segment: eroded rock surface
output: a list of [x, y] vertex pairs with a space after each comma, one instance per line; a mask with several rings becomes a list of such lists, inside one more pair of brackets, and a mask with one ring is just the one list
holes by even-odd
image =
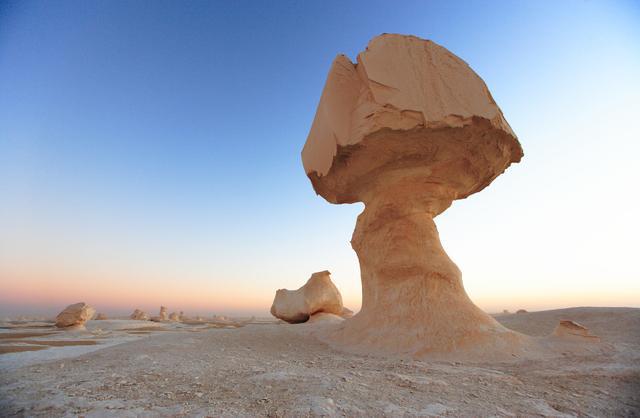
[[556, 337], [567, 338], [578, 340], [594, 342], [599, 342], [600, 340], [599, 336], [592, 335], [589, 331], [589, 329], [582, 325], [570, 320], [561, 320], [553, 331], [552, 336]]
[[343, 317], [335, 314], [322, 312], [313, 314], [309, 317], [308, 323], [332, 323], [336, 324], [344, 321]]
[[344, 307], [343, 308], [342, 312], [340, 315], [341, 317], [346, 319], [349, 318], [353, 317], [354, 313], [353, 311], [348, 308]]
[[271, 308], [271, 314], [276, 317], [290, 323], [297, 323], [306, 322], [310, 316], [320, 312], [338, 315], [342, 314], [344, 309], [341, 294], [331, 280], [329, 271], [315, 272], [304, 286], [296, 290], [279, 289], [276, 293], [273, 304]]
[[147, 321], [151, 318], [150, 317], [147, 313], [139, 309], [135, 309], [133, 313], [130, 315], [130, 319], [135, 320], [140, 320]]
[[[514, 330], [544, 336], [550, 334], [560, 319], [569, 318], [576, 320], [616, 346], [613, 353], [588, 352], [586, 356], [571, 354], [531, 361], [467, 364], [455, 361], [438, 362], [385, 358], [339, 353], [316, 340], [316, 330], [335, 326], [321, 323], [290, 326], [264, 323], [231, 330], [212, 330], [201, 326], [135, 335], [123, 330], [130, 342], [111, 346], [109, 342], [117, 333], [105, 334], [93, 354], [60, 359], [40, 355], [59, 348], [39, 351], [35, 365], [29, 353], [0, 355], [0, 416], [21, 417], [105, 416], [110, 417], [147, 416], [284, 417], [335, 416], [360, 417], [416, 417], [437, 416], [460, 417], [634, 417], [640, 409], [640, 309], [622, 308], [578, 308], [559, 312], [533, 312], [527, 315], [500, 315]], [[28, 364], [6, 369], [8, 358], [23, 354], [30, 359]], [[60, 336], [50, 335], [56, 341]]]
[[169, 318], [169, 316], [167, 308], [165, 306], [161, 306], [160, 309], [158, 319], [161, 321], [167, 321]]
[[[337, 57], [330, 70], [312, 127], [302, 152], [303, 166], [316, 192], [331, 203], [365, 202], [365, 209], [358, 219], [351, 243], [360, 261], [363, 295], [362, 310], [344, 323], [326, 339], [337, 346], [359, 352], [409, 355], [419, 357], [466, 353], [477, 359], [508, 358], [520, 354], [527, 341], [526, 336], [507, 330], [471, 302], [462, 285], [461, 272], [444, 251], [433, 218], [448, 208], [454, 199], [462, 199], [485, 188], [512, 163], [520, 161], [523, 154], [521, 146], [482, 79], [461, 59], [433, 42], [410, 36], [386, 34], [372, 39], [366, 50], [360, 53], [355, 64], [342, 54]], [[304, 320], [304, 311], [292, 309], [301, 316], [294, 320]]]
[[82, 326], [95, 315], [95, 309], [83, 302], [78, 303], [67, 306], [64, 310], [57, 315], [55, 325], [59, 328], [65, 328], [77, 326]]

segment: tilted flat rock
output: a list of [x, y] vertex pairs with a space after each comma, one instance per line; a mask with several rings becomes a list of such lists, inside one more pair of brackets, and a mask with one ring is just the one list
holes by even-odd
[[55, 325], [59, 328], [64, 328], [76, 326], [82, 326], [95, 315], [95, 309], [83, 302], [78, 303], [67, 306], [64, 310], [57, 315]]
[[339, 323], [343, 322], [345, 318], [341, 316], [331, 313], [319, 312], [311, 315], [307, 323]]
[[598, 342], [600, 341], [600, 337], [590, 334], [589, 329], [580, 324], [577, 323], [570, 320], [561, 320], [553, 331], [552, 336], [557, 337], [574, 339], [583, 341]]
[[145, 312], [139, 309], [135, 309], [133, 313], [130, 315], [130, 319], [135, 320], [139, 320], [146, 321], [150, 320], [150, 316]]
[[363, 202], [366, 209], [359, 215], [351, 243], [360, 261], [363, 290], [362, 310], [344, 323], [327, 340], [348, 350], [408, 355], [418, 357], [474, 351], [475, 358], [508, 357], [520, 353], [527, 337], [506, 329], [470, 301], [462, 285], [461, 272], [443, 250], [433, 218], [449, 207], [454, 199], [462, 199], [485, 188], [512, 163], [520, 161], [524, 151], [481, 78], [462, 60], [436, 43], [411, 36], [385, 34], [371, 40], [366, 50], [360, 53], [355, 64], [342, 54], [338, 56], [331, 67], [313, 123], [302, 153], [303, 166], [316, 192], [331, 203]]
[[271, 314], [276, 317], [290, 323], [299, 323], [307, 321], [310, 316], [320, 312], [341, 315], [343, 311], [343, 306], [341, 294], [331, 280], [329, 271], [315, 272], [304, 286], [296, 290], [279, 289], [276, 293], [271, 309]]
[[343, 318], [349, 318], [353, 317], [354, 313], [353, 311], [345, 307], [343, 307], [342, 313], [339, 315]]

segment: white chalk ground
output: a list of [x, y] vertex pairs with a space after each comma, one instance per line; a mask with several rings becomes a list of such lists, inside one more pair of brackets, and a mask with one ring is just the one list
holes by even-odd
[[[97, 346], [55, 347], [40, 351], [0, 354], [0, 416], [114, 416], [234, 416], [391, 416], [640, 416], [640, 309], [620, 308], [575, 308], [523, 314], [501, 315], [496, 318], [509, 328], [532, 335], [548, 335], [560, 319], [570, 319], [585, 325], [612, 347], [603, 354], [573, 355], [542, 361], [523, 361], [507, 364], [467, 364], [368, 357], [338, 352], [318, 342], [303, 329], [311, 325], [251, 324], [235, 329], [211, 329], [204, 325], [164, 324], [135, 321], [90, 321], [87, 333], [73, 335], [53, 334], [37, 340], [90, 339], [100, 342]], [[160, 326], [164, 331], [149, 331], [149, 326]], [[10, 329], [2, 332], [25, 332], [25, 329]]]

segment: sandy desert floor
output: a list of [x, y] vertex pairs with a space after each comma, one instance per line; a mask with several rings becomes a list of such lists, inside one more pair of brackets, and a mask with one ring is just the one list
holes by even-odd
[[[239, 328], [222, 328], [209, 325], [173, 325], [134, 321], [90, 321], [87, 333], [56, 333], [40, 336], [29, 334], [52, 332], [45, 323], [39, 328], [12, 327], [0, 333], [0, 399], [1, 416], [281, 416], [285, 417], [320, 416], [640, 416], [640, 309], [622, 308], [574, 308], [560, 310], [496, 316], [505, 326], [530, 335], [546, 335], [552, 331], [559, 319], [570, 319], [585, 325], [612, 348], [605, 354], [578, 356], [570, 355], [546, 361], [524, 361], [506, 364], [468, 364], [368, 357], [337, 352], [308, 335], [305, 324], [252, 323]], [[5, 347], [47, 347], [27, 351]]]

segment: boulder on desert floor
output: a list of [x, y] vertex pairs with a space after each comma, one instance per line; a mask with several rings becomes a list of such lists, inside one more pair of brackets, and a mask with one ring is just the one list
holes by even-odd
[[59, 328], [64, 328], [76, 326], [82, 326], [95, 315], [95, 309], [83, 302], [78, 303], [67, 306], [64, 310], [57, 315], [55, 325]]
[[325, 270], [320, 272], [313, 273], [311, 277], [304, 286], [296, 290], [279, 289], [276, 293], [271, 309], [271, 314], [276, 317], [290, 323], [298, 323], [305, 322], [314, 314], [321, 312], [334, 314], [340, 316], [343, 312], [342, 296], [330, 278], [330, 272]]
[[102, 313], [98, 313], [95, 318], [95, 320], [108, 320], [108, 318], [106, 314]]
[[561, 320], [557, 326], [554, 330], [552, 334], [553, 337], [569, 338], [571, 339], [584, 341], [599, 342], [600, 338], [597, 336], [590, 334], [589, 329], [577, 323], [570, 320]]
[[135, 309], [133, 313], [130, 315], [130, 319], [134, 320], [138, 320], [147, 321], [150, 319], [149, 315], [145, 312], [139, 309]]
[[521, 314], [528, 313], [528, 311], [524, 309], [520, 309], [516, 311], [516, 314]]
[[182, 319], [181, 318], [179, 314], [175, 312], [172, 312], [169, 316], [169, 320], [171, 321], [178, 322]]

